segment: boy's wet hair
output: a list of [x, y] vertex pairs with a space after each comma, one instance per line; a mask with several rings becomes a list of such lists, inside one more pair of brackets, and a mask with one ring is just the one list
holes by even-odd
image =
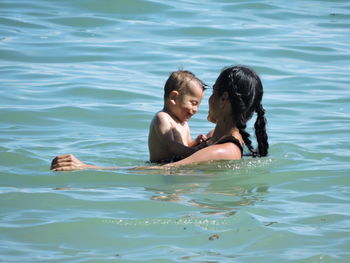
[[204, 91], [206, 89], [206, 85], [191, 72], [186, 70], [177, 70], [179, 71], [172, 72], [166, 82], [164, 88], [164, 99], [168, 98], [170, 93], [175, 90], [179, 92], [180, 93], [187, 87], [189, 83], [193, 80], [197, 81], [202, 87]]

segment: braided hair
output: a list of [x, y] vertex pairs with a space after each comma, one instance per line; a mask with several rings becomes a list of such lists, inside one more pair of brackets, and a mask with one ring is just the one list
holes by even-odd
[[[265, 111], [262, 105], [263, 87], [259, 76], [251, 69], [241, 66], [235, 66], [223, 69], [216, 82], [217, 89], [220, 97], [224, 92], [228, 92], [230, 103], [231, 103], [233, 120], [239, 130], [245, 144], [254, 157], [266, 156], [268, 153], [268, 137], [266, 131], [266, 124]], [[253, 116], [254, 112], [258, 115], [254, 125], [255, 133], [258, 144], [257, 150], [254, 148], [250, 139], [250, 134], [246, 131], [247, 123]]]

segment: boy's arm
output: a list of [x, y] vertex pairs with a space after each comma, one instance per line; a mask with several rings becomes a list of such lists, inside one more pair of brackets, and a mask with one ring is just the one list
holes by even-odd
[[189, 147], [193, 147], [197, 146], [206, 140], [208, 138], [205, 135], [201, 134], [199, 134], [195, 140], [191, 141], [191, 140], [190, 136], [188, 140], [188, 145]]
[[177, 139], [182, 136], [175, 134], [177, 133], [176, 129], [173, 128], [171, 124], [164, 116], [158, 115], [157, 115], [154, 121], [153, 125], [156, 132], [162, 144], [164, 144], [171, 154], [175, 156], [181, 156], [186, 157], [192, 154], [197, 150], [195, 149], [184, 145], [183, 142], [179, 142], [175, 139]]
[[188, 133], [189, 137], [188, 135], [188, 144], [190, 147], [194, 147], [199, 145], [205, 141], [209, 138], [212, 137], [213, 133], [213, 130], [209, 132], [205, 135], [201, 134], [198, 135], [196, 139], [192, 141], [191, 138], [190, 133]]

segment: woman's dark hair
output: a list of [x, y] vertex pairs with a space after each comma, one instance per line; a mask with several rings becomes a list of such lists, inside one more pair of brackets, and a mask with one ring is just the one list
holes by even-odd
[[[241, 66], [227, 67], [222, 71], [215, 83], [216, 89], [221, 97], [224, 92], [228, 92], [232, 108], [233, 119], [240, 132], [245, 144], [254, 157], [259, 156], [266, 156], [268, 153], [268, 137], [266, 131], [266, 124], [265, 111], [262, 105], [263, 87], [259, 76], [251, 69]], [[258, 143], [258, 148], [255, 150], [250, 139], [250, 134], [245, 130], [247, 121], [252, 118], [255, 111], [257, 114], [257, 118], [254, 126], [256, 138]]]

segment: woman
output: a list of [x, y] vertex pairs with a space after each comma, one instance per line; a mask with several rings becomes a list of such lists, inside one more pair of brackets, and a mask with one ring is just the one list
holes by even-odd
[[[263, 87], [260, 79], [256, 73], [248, 68], [239, 66], [225, 68], [221, 73], [217, 79], [213, 87], [213, 92], [209, 100], [209, 107], [208, 120], [216, 124], [215, 128], [212, 135], [205, 143], [207, 147], [202, 148], [190, 156], [186, 158], [176, 162], [154, 167], [142, 167], [147, 169], [152, 168], [163, 168], [205, 162], [213, 160], [237, 160], [242, 158], [243, 154], [243, 145], [245, 145], [254, 157], [266, 156], [268, 152], [268, 137], [266, 131], [266, 126], [265, 111], [262, 105]], [[51, 169], [55, 171], [63, 171], [87, 169], [115, 169], [118, 167], [102, 167], [85, 164], [72, 155], [69, 154], [56, 157], [52, 162]], [[245, 131], [247, 122], [252, 118], [254, 112], [258, 115], [254, 126], [256, 137], [258, 144], [257, 151], [252, 145], [249, 133]]]

